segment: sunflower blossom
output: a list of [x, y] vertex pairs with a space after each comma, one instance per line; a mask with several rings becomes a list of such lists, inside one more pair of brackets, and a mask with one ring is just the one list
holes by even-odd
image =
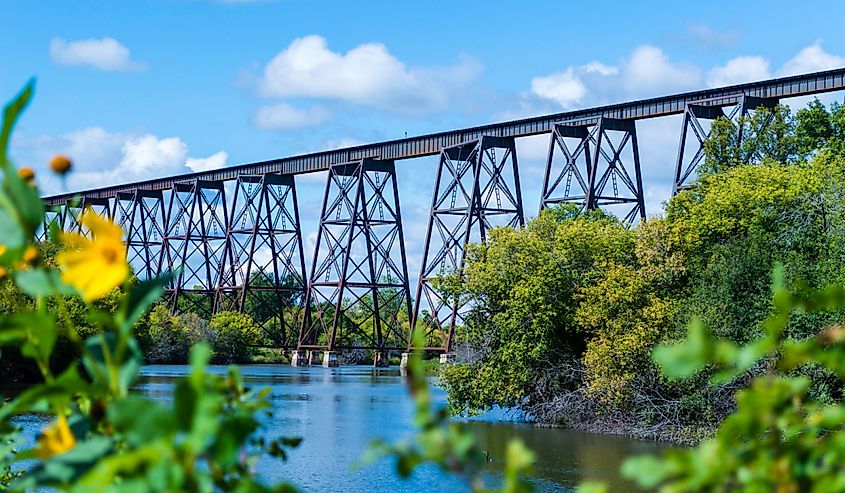
[[86, 208], [81, 217], [82, 225], [90, 230], [92, 238], [90, 239], [78, 233], [66, 232], [62, 234], [63, 249], [55, 258], [62, 270], [62, 281], [77, 289], [87, 301], [99, 299], [124, 282], [129, 273], [129, 267], [125, 257], [125, 248], [122, 241], [122, 231], [119, 226]]
[[42, 434], [38, 439], [38, 445], [36, 449], [37, 456], [43, 460], [49, 459], [51, 456], [62, 454], [74, 448], [76, 444], [75, 438], [64, 415], [59, 415], [57, 421], [53, 423], [44, 429]]

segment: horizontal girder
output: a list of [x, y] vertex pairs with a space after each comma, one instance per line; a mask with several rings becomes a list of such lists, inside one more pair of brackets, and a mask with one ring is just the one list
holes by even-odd
[[327, 170], [333, 163], [346, 163], [368, 158], [378, 158], [384, 160], [398, 160], [439, 154], [441, 149], [486, 136], [511, 137], [523, 137], [551, 132], [555, 123], [576, 120], [583, 124], [595, 124], [600, 117], [634, 120], [684, 113], [687, 103], [706, 101], [706, 105], [718, 107], [737, 104], [742, 96], [783, 99], [845, 89], [845, 68], [766, 80], [713, 89], [703, 90], [523, 119], [370, 144], [234, 166], [221, 169], [149, 180], [48, 197], [45, 200], [48, 206], [63, 204], [77, 195], [92, 198], [106, 198], [138, 189], [153, 190], [171, 189], [176, 183], [196, 179], [216, 182], [233, 180], [240, 174], [264, 174], [269, 173], [300, 174]]

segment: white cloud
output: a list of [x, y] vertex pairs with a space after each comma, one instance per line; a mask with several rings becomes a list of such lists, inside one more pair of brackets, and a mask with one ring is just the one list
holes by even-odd
[[564, 108], [570, 108], [580, 103], [582, 99], [587, 93], [587, 89], [575, 74], [575, 70], [572, 66], [563, 71], [554, 73], [549, 75], [536, 77], [531, 80], [531, 89], [533, 93], [539, 96], [556, 102]]
[[120, 168], [130, 173], [146, 175], [149, 171], [165, 169], [172, 169], [185, 162], [187, 157], [187, 146], [179, 137], [172, 137], [161, 139], [151, 134], [127, 140], [122, 149], [123, 157], [120, 162]]
[[[149, 133], [113, 133], [101, 127], [90, 127], [59, 135], [43, 135], [31, 138], [19, 133], [12, 142], [12, 154], [18, 164], [25, 164], [34, 168], [42, 190], [46, 193], [52, 193], [92, 188], [217, 168], [225, 166], [228, 156], [223, 150], [205, 158], [190, 158], [187, 144], [179, 137], [162, 138]], [[56, 154], [67, 154], [74, 162], [73, 172], [68, 175], [66, 183], [62, 183], [46, 168], [50, 158]]]
[[[560, 71], [532, 78], [531, 83], [531, 94], [543, 100], [553, 101], [566, 110], [593, 104], [602, 104], [632, 98], [651, 96], [670, 91], [690, 89], [701, 83], [701, 69], [691, 64], [672, 62], [659, 47], [648, 45], [641, 45], [633, 50], [629, 56], [617, 65], [611, 65], [596, 61], [579, 66], [572, 66]], [[523, 102], [523, 106], [531, 107], [531, 104]]]
[[331, 114], [327, 109], [321, 106], [311, 106], [303, 108], [295, 107], [285, 102], [281, 102], [274, 105], [261, 107], [256, 113], [254, 120], [256, 126], [266, 129], [291, 129], [316, 126], [321, 124], [328, 120]]
[[228, 154], [224, 151], [220, 151], [205, 158], [187, 158], [185, 165], [195, 172], [207, 171], [225, 167], [228, 159]]
[[708, 73], [706, 83], [710, 87], [721, 87], [764, 79], [771, 78], [769, 66], [769, 61], [762, 57], [758, 56], [740, 56], [730, 60], [724, 65], [712, 68]]
[[50, 55], [53, 62], [62, 65], [80, 66], [85, 65], [91, 66], [104, 71], [142, 71], [147, 68], [147, 64], [131, 60], [129, 49], [110, 36], [99, 39], [91, 39], [69, 42], [61, 38], [53, 38], [50, 43]]
[[829, 54], [821, 47], [821, 41], [816, 41], [811, 45], [803, 49], [783, 65], [778, 72], [778, 76], [786, 76], [809, 72], [826, 70], [845, 66], [845, 57]]
[[630, 57], [624, 65], [623, 80], [627, 87], [633, 92], [649, 92], [684, 89], [696, 86], [700, 80], [700, 68], [690, 64], [673, 64], [659, 47], [648, 45], [643, 45], [634, 49]]
[[268, 62], [258, 83], [259, 93], [268, 97], [291, 98], [297, 97], [329, 100], [373, 106], [383, 110], [409, 114], [420, 114], [445, 108], [452, 99], [455, 89], [468, 86], [479, 74], [482, 66], [475, 60], [463, 59], [451, 66], [426, 68], [408, 67], [400, 60], [390, 53], [385, 45], [378, 43], [369, 43], [356, 46], [345, 53], [335, 52], [329, 49], [325, 38], [315, 35], [296, 39], [286, 48]]

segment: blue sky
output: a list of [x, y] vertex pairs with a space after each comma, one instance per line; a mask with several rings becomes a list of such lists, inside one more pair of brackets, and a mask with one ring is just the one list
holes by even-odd
[[[45, 194], [190, 171], [243, 163], [356, 143], [369, 142], [593, 105], [845, 65], [845, 39], [840, 34], [845, 5], [839, 2], [599, 2], [441, 2], [243, 1], [161, 0], [157, 1], [10, 1], [3, 4], [4, 27], [0, 32], [0, 94], [10, 98], [29, 77], [37, 77], [37, 94], [13, 141], [12, 154], [19, 164], [35, 168]], [[679, 127], [677, 119], [667, 118], [641, 124], [640, 143], [649, 213], [658, 213], [669, 189]], [[429, 206], [436, 157], [398, 163], [408, 244], [419, 244]], [[527, 212], [535, 212], [547, 137], [518, 141]], [[314, 230], [323, 176], [298, 179], [306, 229]], [[77, 172], [64, 184], [51, 179], [45, 169], [50, 155], [65, 152], [75, 160]], [[419, 269], [411, 247], [411, 270]], [[842, 100], [842, 94], [827, 96], [825, 101]]]

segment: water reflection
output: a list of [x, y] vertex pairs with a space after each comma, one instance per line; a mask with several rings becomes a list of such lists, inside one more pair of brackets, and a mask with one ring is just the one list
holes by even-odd
[[[392, 462], [388, 460], [366, 465], [357, 463], [371, 440], [377, 437], [392, 442], [408, 438], [413, 432], [412, 420], [413, 407], [398, 369], [374, 369], [366, 367], [317, 368], [297, 368], [273, 365], [256, 365], [242, 368], [246, 385], [270, 386], [274, 416], [264, 424], [262, 431], [268, 438], [283, 436], [302, 436], [305, 440], [286, 464], [267, 459], [259, 464], [260, 474], [275, 480], [296, 478], [296, 485], [306, 491], [341, 490], [351, 492], [379, 490], [388, 491], [467, 491], [466, 485], [431, 468], [420, 469], [406, 482], [396, 476]], [[539, 428], [521, 423], [490, 421], [503, 417], [501, 412], [468, 423], [491, 458], [491, 474], [499, 476], [506, 442], [517, 436], [538, 453], [536, 473], [540, 491], [567, 491], [583, 477], [611, 481], [613, 492], [630, 490], [617, 473], [619, 464], [627, 454], [657, 450], [661, 446], [653, 443], [557, 429]], [[138, 390], [162, 400], [169, 400], [175, 379], [188, 373], [186, 366], [146, 366]], [[441, 389], [434, 389], [435, 401], [442, 403], [446, 396]], [[212, 366], [210, 372], [225, 373], [226, 367]]]

